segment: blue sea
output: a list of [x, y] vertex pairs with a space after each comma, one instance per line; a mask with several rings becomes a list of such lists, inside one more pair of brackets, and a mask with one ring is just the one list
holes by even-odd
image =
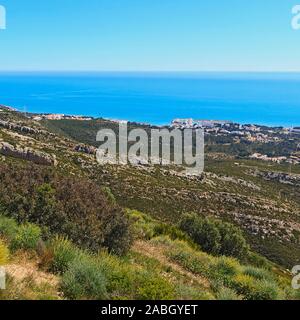
[[112, 119], [120, 119], [160, 125], [169, 123], [173, 118], [186, 118], [224, 120], [229, 120], [241, 123], [251, 123], [290, 127], [300, 125], [300, 74], [294, 73], [0, 73], [0, 104], [12, 106], [22, 111], [41, 113], [59, 113], [79, 115], [87, 115]]

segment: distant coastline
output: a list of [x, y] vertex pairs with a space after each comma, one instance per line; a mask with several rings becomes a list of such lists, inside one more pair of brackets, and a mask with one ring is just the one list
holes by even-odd
[[236, 123], [265, 125], [271, 127], [300, 127], [300, 73], [230, 73], [210, 72], [203, 73], [173, 72], [123, 73], [61, 72], [59, 73], [1, 73], [0, 80], [0, 103], [13, 106], [22, 111], [43, 114], [58, 114], [83, 115], [89, 117], [111, 119], [122, 119], [140, 123], [146, 123], [159, 126], [166, 125], [176, 118], [211, 119], [227, 119]]
[[[242, 123], [236, 122], [229, 120], [205, 119], [179, 118], [175, 118], [169, 123], [159, 125], [159, 127], [165, 127], [182, 128], [180, 129], [189, 128], [210, 128], [219, 127], [223, 128], [229, 125], [237, 125], [241, 127], [263, 128], [263, 127], [272, 129], [273, 128], [281, 128], [288, 131], [293, 132], [300, 133], [300, 127], [298, 126], [293, 127], [275, 126], [270, 126], [262, 124], [256, 123]], [[158, 126], [158, 125], [145, 122], [132, 121], [128, 119], [113, 119], [102, 117], [95, 117], [88, 115], [57, 114], [49, 113], [37, 113], [25, 112], [14, 107], [0, 104], [0, 113], [2, 109], [6, 109], [17, 112], [25, 114], [30, 118], [36, 121], [49, 120], [69, 120], [86, 121], [90, 121], [100, 119], [117, 123], [122, 123], [126, 122], [131, 123], [136, 123], [140, 125], [154, 126]]]

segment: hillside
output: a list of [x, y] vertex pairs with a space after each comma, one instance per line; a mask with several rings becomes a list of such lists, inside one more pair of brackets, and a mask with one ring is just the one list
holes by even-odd
[[[178, 220], [181, 214], [185, 212], [196, 212], [202, 216], [213, 215], [234, 223], [240, 226], [245, 232], [253, 248], [277, 263], [289, 268], [299, 263], [300, 259], [300, 194], [299, 190], [300, 180], [300, 165], [280, 164], [250, 159], [239, 154], [233, 155], [228, 150], [228, 141], [216, 143], [214, 136], [207, 136], [206, 141], [206, 154], [204, 175], [198, 179], [190, 179], [177, 175], [175, 171], [164, 168], [151, 167], [109, 166], [105, 168], [90, 168], [92, 178], [108, 186], [122, 206], [146, 212], [164, 221], [171, 223]], [[42, 122], [46, 127], [65, 136], [89, 145], [97, 146], [95, 139], [97, 131], [102, 128], [110, 128], [118, 132], [118, 124], [100, 119], [92, 121], [77, 121], [67, 120]], [[247, 144], [247, 148], [256, 151], [264, 147], [268, 150], [272, 146], [263, 144], [255, 144]], [[231, 140], [232, 146], [241, 153], [245, 152], [243, 144], [238, 144]], [[293, 145], [300, 143], [300, 135], [292, 136], [294, 140]], [[287, 147], [291, 142], [289, 137], [285, 137]], [[137, 124], [130, 124], [129, 128], [136, 128]], [[143, 126], [147, 131], [151, 128]]]
[[[5, 298], [52, 299], [147, 299], [297, 299], [297, 293], [290, 288], [291, 275], [285, 269], [300, 263], [299, 237], [300, 233], [299, 166], [293, 166], [291, 174], [289, 165], [252, 160], [214, 151], [207, 152], [205, 173], [199, 178], [189, 178], [181, 175], [172, 168], [98, 165], [94, 155], [94, 138], [98, 129], [105, 127], [115, 127], [114, 123], [105, 120], [87, 121], [33, 121], [17, 112], [3, 109], [0, 114], [0, 236], [2, 245], [10, 250], [10, 261], [5, 262], [11, 281], [24, 282], [24, 292], [15, 293], [8, 291]], [[199, 226], [206, 223], [219, 236], [217, 228], [229, 228], [240, 240], [244, 236], [250, 246], [245, 254], [234, 257], [225, 257], [221, 250], [206, 246], [206, 238], [199, 241], [196, 235], [178, 225], [186, 213], [193, 213], [200, 219]], [[96, 285], [90, 291], [83, 287], [73, 287], [73, 283], [78, 275], [85, 281], [92, 278]], [[16, 270], [37, 269], [37, 279], [18, 278]], [[19, 228], [33, 236], [33, 243], [29, 244], [22, 237]], [[41, 289], [40, 277], [46, 280]], [[217, 246], [225, 245], [219, 238]], [[28, 221], [32, 224], [28, 231]], [[75, 260], [78, 255], [83, 258]]]

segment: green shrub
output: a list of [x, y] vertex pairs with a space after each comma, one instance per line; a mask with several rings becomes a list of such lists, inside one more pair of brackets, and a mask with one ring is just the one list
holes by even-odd
[[240, 229], [233, 225], [229, 223], [220, 221], [215, 219], [215, 224], [221, 236], [221, 244], [219, 253], [226, 256], [230, 256], [240, 258], [244, 258], [248, 255], [249, 247]]
[[241, 295], [242, 295], [247, 298], [251, 297], [251, 293], [254, 292], [255, 286], [255, 279], [249, 275], [239, 274], [232, 279], [232, 283], [231, 285], [236, 292]]
[[186, 241], [191, 247], [199, 249], [199, 248], [188, 235], [177, 227], [172, 225], [169, 225], [165, 223], [157, 223], [154, 227], [154, 237], [161, 236], [167, 236], [171, 238], [169, 239], [175, 240], [179, 240]]
[[107, 199], [111, 204], [116, 205], [117, 203], [116, 199], [114, 195], [109, 187], [102, 187], [101, 189], [105, 195], [106, 195]]
[[76, 300], [86, 299], [95, 300], [101, 300], [106, 298], [107, 296], [106, 286], [107, 282], [102, 269], [95, 260], [89, 257], [82, 258], [78, 258], [72, 261], [69, 266], [68, 270], [63, 274], [60, 287], [65, 297], [69, 299]]
[[100, 252], [96, 258], [96, 262], [103, 272], [107, 280], [107, 286], [106, 286], [109, 299], [113, 299], [128, 298], [132, 297], [134, 289], [135, 281], [135, 268], [125, 263], [118, 257], [111, 255], [106, 252]]
[[27, 163], [13, 165], [9, 163], [0, 163], [0, 195], [1, 209], [10, 217], [15, 218], [17, 222], [22, 223], [27, 221], [48, 228], [51, 234], [61, 234], [66, 236], [81, 248], [90, 250], [95, 252], [104, 247], [111, 252], [124, 255], [130, 248], [132, 241], [131, 227], [127, 217], [122, 208], [110, 201], [107, 196], [95, 181], [86, 177], [80, 178], [62, 174], [50, 168]]
[[5, 265], [8, 261], [9, 257], [9, 251], [6, 245], [0, 240], [0, 266], [1, 266]]
[[251, 300], [276, 300], [284, 296], [283, 295], [283, 294], [275, 281], [265, 280], [258, 280], [255, 286], [255, 290], [247, 297]]
[[17, 234], [18, 230], [18, 225], [15, 220], [4, 216], [0, 215], [0, 236], [8, 240], [9, 241], [13, 240]]
[[147, 271], [143, 271], [138, 275], [137, 280], [137, 294], [135, 298], [139, 300], [170, 300], [174, 299], [174, 294], [175, 290], [172, 284], [165, 279], [159, 275], [155, 273]]
[[185, 300], [215, 300], [215, 296], [206, 288], [202, 288], [197, 285], [197, 283], [194, 287], [193, 284], [189, 283], [186, 284], [181, 282], [177, 282], [175, 290], [176, 290], [176, 299]]
[[272, 265], [271, 262], [264, 257], [256, 253], [250, 251], [248, 254], [247, 259], [244, 261], [249, 264], [250, 264], [259, 268], [262, 268], [270, 271], [272, 269]]
[[233, 280], [232, 285], [237, 292], [242, 295], [248, 300], [275, 300], [281, 297], [283, 294], [275, 281], [263, 280], [258, 280], [251, 276], [242, 274], [236, 276]]
[[205, 251], [209, 253], [235, 257], [239, 258], [243, 258], [247, 256], [249, 248], [240, 229], [229, 223], [224, 222], [211, 218], [202, 218], [195, 214], [185, 214], [182, 218], [179, 224], [180, 228], [196, 243]]
[[241, 272], [241, 266], [238, 261], [233, 258], [222, 256], [224, 257], [216, 258], [210, 265], [210, 274], [215, 281], [220, 281], [221, 284], [223, 284], [227, 285], [231, 281], [232, 277], [233, 277]]
[[211, 220], [207, 219], [202, 219], [195, 214], [188, 214], [183, 217], [180, 223], [180, 228], [185, 232], [205, 251], [214, 254], [218, 254], [220, 249], [221, 243], [221, 236], [215, 224]]
[[21, 225], [20, 225], [18, 229], [18, 231], [15, 237], [11, 242], [11, 246], [13, 250], [22, 249], [36, 249], [39, 241], [41, 240], [41, 229], [36, 225], [28, 223], [25, 224]]
[[55, 273], [62, 274], [66, 271], [67, 271], [69, 264], [77, 257], [81, 255], [79, 250], [75, 245], [65, 238], [60, 236], [56, 236], [53, 240], [50, 241], [48, 248], [50, 250], [52, 257], [51, 262], [49, 268], [50, 271]]
[[273, 280], [274, 278], [271, 273], [266, 270], [261, 268], [257, 268], [252, 266], [246, 266], [245, 268], [244, 266], [243, 273], [252, 277], [260, 280]]
[[240, 300], [242, 299], [235, 291], [231, 289], [226, 287], [222, 287], [217, 294], [216, 298], [218, 299], [216, 300], [227, 300], [225, 301], [234, 300]]
[[146, 215], [136, 210], [129, 210], [128, 208], [127, 213], [128, 215], [133, 224], [133, 231], [136, 237], [142, 239], [151, 240], [154, 236], [154, 229], [156, 224], [153, 219]]

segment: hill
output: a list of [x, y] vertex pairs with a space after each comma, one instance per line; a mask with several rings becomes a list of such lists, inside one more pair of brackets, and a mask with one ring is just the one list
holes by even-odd
[[[289, 165], [259, 161], [211, 150], [207, 153], [206, 168], [203, 176], [194, 178], [183, 176], [172, 168], [162, 167], [99, 165], [94, 157], [95, 138], [97, 130], [104, 127], [115, 128], [117, 124], [105, 120], [83, 121], [69, 120], [36, 122], [15, 111], [3, 109], [0, 115], [0, 215], [3, 222], [0, 234], [2, 245], [10, 251], [11, 261], [6, 263], [11, 281], [20, 281], [12, 270], [26, 266], [29, 260], [47, 281], [46, 286], [49, 290], [40, 295], [33, 294], [40, 291], [39, 280], [35, 279], [23, 285], [28, 289], [27, 298], [48, 298], [78, 299], [121, 298], [180, 299], [295, 299], [298, 295], [290, 287], [291, 275], [285, 269], [300, 263], [299, 240], [300, 229], [299, 217], [300, 209], [298, 181], [299, 166], [293, 166], [291, 174]], [[227, 231], [232, 229], [239, 239], [244, 238], [248, 245], [247, 254], [240, 256], [233, 249], [236, 245], [231, 242], [227, 251], [219, 249], [224, 245]], [[186, 213], [193, 213], [197, 218], [198, 230], [185, 229], [179, 225]], [[86, 289], [84, 281], [95, 280], [95, 291]], [[35, 239], [30, 245], [22, 238], [28, 232]], [[79, 274], [84, 284], [74, 289], [74, 281]], [[13, 294], [8, 291], [6, 298], [14, 298]], [[212, 240], [218, 248], [208, 245]], [[75, 260], [78, 255], [83, 258]], [[107, 270], [114, 271], [111, 275]]]

